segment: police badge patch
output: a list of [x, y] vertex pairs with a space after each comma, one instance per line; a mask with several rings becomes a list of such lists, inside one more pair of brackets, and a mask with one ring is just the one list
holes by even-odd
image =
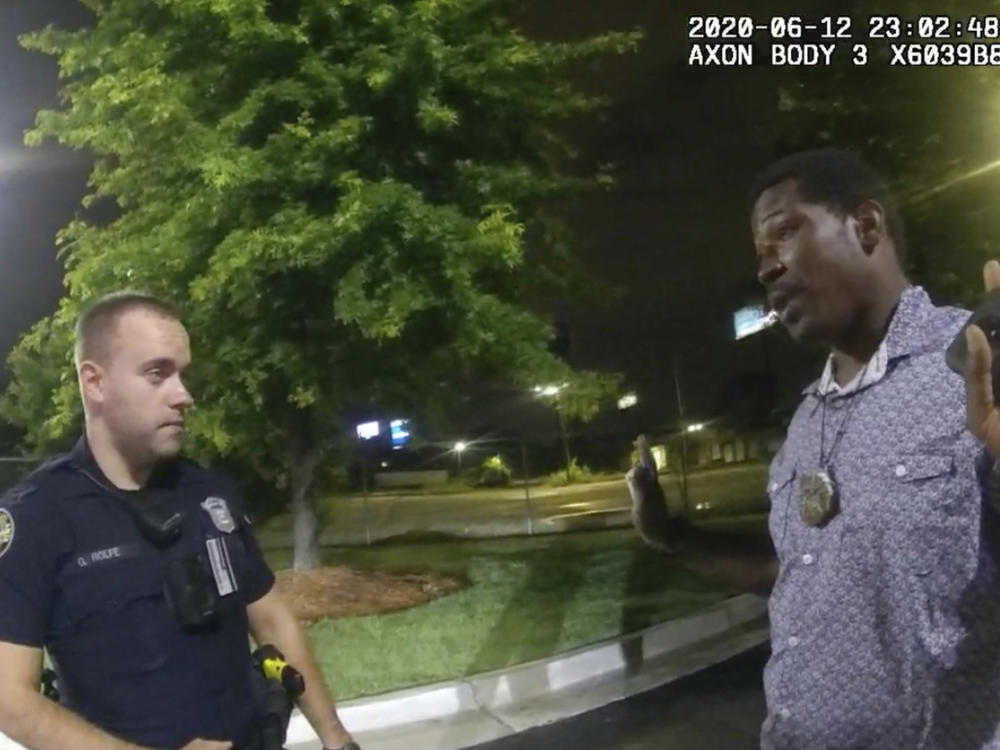
[[9, 549], [13, 541], [15, 529], [13, 519], [9, 512], [5, 509], [0, 509], [0, 558]]
[[236, 524], [227, 503], [224, 499], [214, 496], [210, 496], [201, 503], [201, 507], [208, 512], [216, 528], [220, 531], [226, 533], [230, 533], [234, 532], [236, 528]]

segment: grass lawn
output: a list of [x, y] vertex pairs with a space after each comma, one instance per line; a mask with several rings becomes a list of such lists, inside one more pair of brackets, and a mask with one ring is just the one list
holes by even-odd
[[[767, 463], [754, 463], [692, 472], [688, 477], [688, 511], [696, 518], [707, 516], [753, 514], [767, 511], [767, 488], [768, 467]], [[676, 473], [661, 475], [661, 483], [667, 493], [668, 501], [677, 512], [681, 511], [681, 476]]]
[[[461, 576], [470, 583], [464, 590], [405, 611], [381, 615], [319, 621], [310, 627], [309, 635], [325, 675], [339, 698], [345, 699], [464, 676], [533, 660], [697, 611], [734, 593], [713, 587], [643, 545], [631, 529], [528, 538], [383, 544], [362, 548], [324, 548], [323, 562], [392, 572], [435, 571]], [[290, 566], [291, 551], [285, 548], [266, 551], [275, 570]]]

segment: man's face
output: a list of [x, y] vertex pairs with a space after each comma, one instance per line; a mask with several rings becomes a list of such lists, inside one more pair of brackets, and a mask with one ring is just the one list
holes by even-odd
[[751, 220], [758, 261], [758, 279], [766, 288], [769, 302], [794, 340], [814, 339], [832, 345], [858, 316], [862, 277], [860, 268], [865, 257], [855, 230], [856, 220], [851, 216], [839, 216], [823, 205], [804, 202], [800, 197], [796, 180], [788, 179], [765, 190], [756, 201]]
[[185, 411], [193, 404], [193, 399], [182, 381], [182, 376], [191, 359], [188, 336], [181, 323], [147, 309], [137, 308], [126, 312], [119, 317], [111, 338], [100, 387], [100, 412], [121, 452], [154, 461], [175, 456], [180, 449]]

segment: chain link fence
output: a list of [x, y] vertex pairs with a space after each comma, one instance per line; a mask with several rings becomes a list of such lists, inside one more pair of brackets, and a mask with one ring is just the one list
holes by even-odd
[[[331, 544], [361, 544], [408, 534], [440, 534], [459, 537], [498, 536], [626, 526], [630, 523], [630, 503], [622, 475], [636, 462], [630, 436], [571, 433], [530, 440], [516, 435], [471, 440], [459, 447], [456, 443], [431, 443], [416, 451], [359, 451], [351, 465], [335, 467], [316, 490], [321, 498], [322, 541]], [[763, 514], [767, 509], [766, 476], [768, 462], [780, 444], [781, 435], [765, 433], [740, 433], [708, 427], [695, 433], [649, 433], [661, 473], [661, 482], [672, 506], [694, 516], [727, 516]], [[277, 543], [290, 543], [292, 522], [285, 500], [286, 490], [261, 491], [241, 481], [248, 498], [260, 500], [269, 510], [255, 513]], [[6, 491], [30, 474], [39, 463], [35, 458], [0, 456], [0, 492]]]
[[[635, 461], [631, 436], [570, 433], [565, 441], [559, 436], [529, 440], [515, 435], [426, 444], [420, 449], [404, 451], [361, 444], [352, 465], [331, 469], [332, 481], [317, 490], [321, 512], [321, 544], [363, 544], [406, 536], [491, 537], [630, 526], [632, 506], [622, 476]], [[780, 445], [781, 435], [733, 431], [707, 425], [696, 433], [649, 433], [661, 472], [661, 482], [671, 506], [696, 518], [746, 517], [757, 524], [767, 511], [766, 477], [769, 460]], [[285, 503], [260, 525], [271, 544], [291, 544], [292, 519]]]

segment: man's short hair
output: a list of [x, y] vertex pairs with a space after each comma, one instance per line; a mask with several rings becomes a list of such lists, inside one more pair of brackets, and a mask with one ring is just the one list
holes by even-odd
[[895, 247], [897, 258], [902, 262], [906, 251], [904, 227], [895, 199], [879, 174], [855, 154], [842, 150], [827, 148], [798, 152], [780, 159], [762, 171], [753, 182], [749, 197], [750, 210], [764, 191], [788, 179], [797, 180], [800, 197], [807, 202], [822, 205], [842, 216], [854, 211], [864, 200], [876, 200], [884, 209], [887, 229]]
[[180, 320], [180, 314], [174, 306], [154, 296], [142, 292], [126, 290], [112, 293], [103, 296], [87, 307], [77, 320], [75, 331], [75, 355], [77, 367], [85, 360], [107, 363], [111, 351], [111, 345], [118, 321], [123, 314], [134, 309], [143, 309], [151, 311], [169, 319]]

